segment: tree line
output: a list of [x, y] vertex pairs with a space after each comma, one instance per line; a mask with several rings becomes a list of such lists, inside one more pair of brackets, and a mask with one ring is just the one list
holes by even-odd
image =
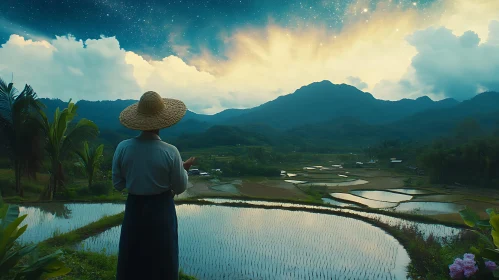
[[441, 184], [459, 184], [471, 186], [489, 187], [494, 188], [499, 187], [499, 126], [496, 131], [488, 132], [481, 128], [478, 122], [472, 119], [466, 119], [456, 125], [453, 132], [446, 136], [436, 139], [430, 143], [396, 140], [384, 141], [372, 147], [366, 148], [364, 152], [371, 157], [376, 158], [384, 162], [389, 162], [389, 159], [395, 157], [403, 160], [408, 164], [424, 170], [432, 183]]
[[80, 119], [75, 125], [73, 121], [77, 113], [77, 106], [70, 100], [64, 109], [56, 109], [52, 120], [50, 122], [44, 111], [45, 106], [39, 99], [32, 87], [26, 84], [21, 92], [15, 88], [13, 83], [7, 83], [0, 78], [0, 130], [1, 134], [0, 141], [3, 153], [10, 159], [14, 171], [15, 191], [19, 196], [24, 197], [23, 186], [21, 182], [23, 176], [34, 177], [47, 156], [50, 163], [49, 171], [50, 177], [49, 182], [42, 194], [42, 198], [51, 200], [60, 188], [64, 188], [65, 180], [62, 162], [71, 156], [77, 155], [87, 174], [89, 187], [91, 185], [94, 172], [98, 167], [102, 159], [103, 146], [95, 147], [90, 147], [88, 141], [96, 138], [99, 134], [99, 129], [93, 122], [87, 119]]

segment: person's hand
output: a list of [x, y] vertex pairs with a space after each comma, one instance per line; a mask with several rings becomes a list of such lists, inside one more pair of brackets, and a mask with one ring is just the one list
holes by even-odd
[[194, 163], [196, 159], [195, 157], [192, 157], [188, 159], [189, 160], [184, 161], [183, 166], [186, 171], [189, 171], [190, 168]]

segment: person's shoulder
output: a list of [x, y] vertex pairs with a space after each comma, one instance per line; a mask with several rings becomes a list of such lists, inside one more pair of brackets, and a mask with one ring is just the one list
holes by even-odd
[[133, 140], [135, 139], [133, 138], [129, 139], [123, 140], [116, 146], [116, 150], [119, 150], [124, 148], [132, 144]]
[[169, 143], [162, 141], [161, 140], [161, 145], [166, 149], [170, 151], [179, 152], [176, 146], [173, 145]]

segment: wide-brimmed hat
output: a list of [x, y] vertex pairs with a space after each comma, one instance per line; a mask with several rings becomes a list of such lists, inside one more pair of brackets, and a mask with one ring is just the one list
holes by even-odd
[[135, 130], [142, 130], [147, 131], [160, 129], [169, 127], [180, 121], [184, 116], [187, 109], [184, 103], [179, 100], [168, 98], [163, 98], [157, 93], [153, 91], [149, 91], [144, 93], [140, 99], [140, 101], [127, 107], [120, 113], [119, 120], [126, 127]]

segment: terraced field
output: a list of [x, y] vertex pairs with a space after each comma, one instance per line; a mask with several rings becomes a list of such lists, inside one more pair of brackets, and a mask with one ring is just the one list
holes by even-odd
[[[331, 215], [271, 209], [240, 208], [215, 206], [182, 205], [178, 207], [180, 241], [180, 264], [186, 272], [202, 279], [311, 279], [337, 279], [346, 277], [350, 279], [405, 279], [405, 268], [410, 260], [407, 253], [397, 240], [378, 228], [364, 222], [355, 219]], [[85, 250], [100, 251], [106, 247], [106, 254], [116, 254], [120, 227], [115, 227], [99, 235], [86, 240], [79, 246]]]

